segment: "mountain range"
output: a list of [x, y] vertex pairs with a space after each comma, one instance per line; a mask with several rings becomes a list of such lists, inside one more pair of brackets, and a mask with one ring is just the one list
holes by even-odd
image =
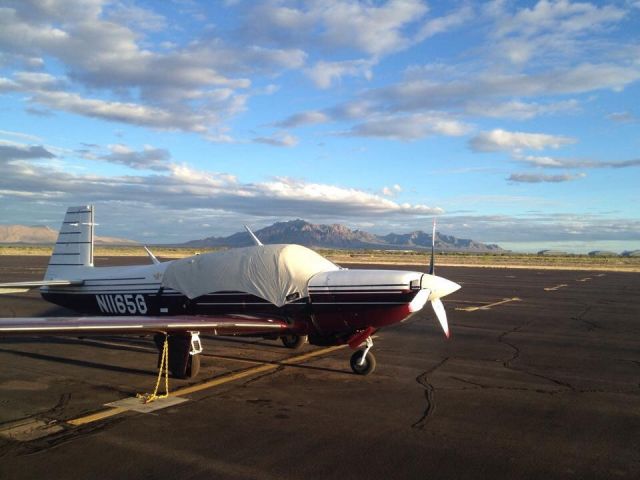
[[[46, 226], [5, 225], [0, 225], [0, 244], [54, 244], [57, 238], [58, 232]], [[137, 244], [137, 242], [125, 239], [113, 237], [96, 236], [95, 240], [96, 244], [125, 245], [130, 245]]]
[[[261, 242], [269, 244], [292, 243], [317, 248], [357, 249], [414, 250], [431, 249], [431, 234], [420, 231], [416, 231], [404, 234], [391, 233], [386, 235], [378, 235], [359, 230], [352, 230], [341, 224], [324, 225], [320, 224], [313, 224], [300, 219], [284, 222], [279, 222], [254, 232]], [[452, 251], [485, 253], [490, 252], [504, 252], [502, 248], [494, 244], [486, 244], [468, 239], [462, 239], [449, 235], [444, 235], [436, 232], [435, 248], [439, 251]], [[215, 247], [239, 247], [253, 245], [253, 241], [247, 232], [239, 232], [226, 237], [209, 237], [202, 239], [187, 242], [181, 245], [198, 248]]]

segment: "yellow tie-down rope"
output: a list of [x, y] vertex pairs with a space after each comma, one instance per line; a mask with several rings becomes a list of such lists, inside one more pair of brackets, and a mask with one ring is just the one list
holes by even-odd
[[[169, 352], [168, 335], [165, 333], [165, 337], [158, 376], [154, 391], [150, 394], [136, 394], [136, 397], [141, 399], [146, 404], [150, 403], [157, 399], [167, 398], [169, 395]], [[165, 393], [158, 395], [158, 391], [163, 373], [164, 370], [165, 384]]]

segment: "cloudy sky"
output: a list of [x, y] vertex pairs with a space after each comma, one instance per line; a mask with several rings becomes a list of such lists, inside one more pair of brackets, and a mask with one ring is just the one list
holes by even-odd
[[441, 232], [528, 250], [561, 244], [577, 251], [605, 245], [618, 250], [640, 248], [640, 1], [598, 2], [429, 2], [417, 0], [215, 1], [0, 0], [0, 223], [58, 226], [67, 205], [96, 203], [100, 234], [124, 237], [146, 242], [173, 242], [237, 232], [244, 222], [258, 228], [280, 220], [301, 218], [318, 223], [340, 223], [378, 233], [428, 229], [432, 216], [438, 216]]

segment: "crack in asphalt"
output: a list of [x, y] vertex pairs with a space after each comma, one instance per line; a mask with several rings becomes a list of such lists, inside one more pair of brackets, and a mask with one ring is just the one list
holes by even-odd
[[458, 377], [454, 376], [448, 377], [460, 382], [476, 386], [482, 389], [506, 390], [513, 391], [527, 391], [546, 394], [554, 394], [560, 391], [547, 391], [538, 389], [534, 389], [525, 387], [512, 387], [492, 385], [488, 385], [477, 382], [475, 382]]
[[426, 407], [422, 416], [410, 426], [414, 429], [424, 430], [425, 427], [429, 420], [433, 415], [435, 411], [436, 405], [434, 396], [435, 392], [435, 388], [432, 383], [429, 383], [428, 376], [434, 372], [448, 361], [450, 357], [446, 357], [429, 370], [426, 371], [416, 377], [416, 382], [423, 387], [424, 387], [425, 391]]
[[587, 305], [581, 313], [576, 316], [570, 318], [576, 321], [581, 322], [587, 325], [587, 331], [592, 331], [596, 329], [602, 329], [603, 327], [599, 325], [592, 321], [587, 320], [583, 318], [591, 309], [592, 307], [591, 305]]
[[524, 328], [530, 325], [534, 321], [530, 321], [512, 329], [503, 332], [498, 338], [498, 342], [508, 346], [514, 351], [511, 357], [503, 361], [503, 366], [507, 369], [543, 379], [550, 382], [568, 389], [575, 392], [577, 391], [574, 386], [566, 382], [561, 381], [549, 376], [533, 372], [524, 368], [516, 368], [510, 364], [519, 358], [521, 352], [520, 348], [505, 339], [506, 336], [519, 331]]
[[279, 366], [272, 370], [266, 372], [257, 376], [255, 376], [242, 383], [239, 387], [245, 387], [253, 383], [274, 375], [284, 370], [285, 366], [286, 365], [279, 365]]

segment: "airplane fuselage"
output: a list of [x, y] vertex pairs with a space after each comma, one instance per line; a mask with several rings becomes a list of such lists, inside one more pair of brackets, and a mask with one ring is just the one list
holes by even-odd
[[223, 315], [227, 314], [246, 315], [284, 320], [290, 327], [290, 333], [309, 336], [323, 343], [340, 343], [354, 332], [370, 327], [379, 328], [402, 321], [423, 305], [426, 299], [416, 298], [421, 290], [421, 278], [424, 274], [416, 272], [381, 270], [342, 270], [319, 273], [309, 281], [309, 297], [296, 299], [280, 307], [254, 295], [234, 291], [213, 292], [191, 299], [178, 291], [162, 286], [162, 279], [169, 262], [158, 264], [122, 267], [81, 267], [74, 269], [74, 275], [83, 279], [82, 285], [59, 287], [41, 287], [41, 295], [45, 300], [83, 314], [99, 315], [136, 316]]

